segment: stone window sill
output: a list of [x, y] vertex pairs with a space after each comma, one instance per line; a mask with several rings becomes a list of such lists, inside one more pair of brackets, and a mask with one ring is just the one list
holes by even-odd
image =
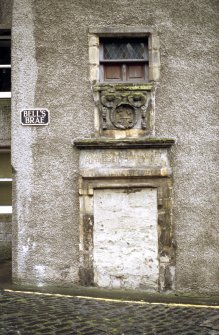
[[93, 85], [93, 91], [96, 92], [108, 90], [112, 88], [113, 90], [118, 91], [128, 91], [126, 90], [133, 91], [149, 91], [153, 89], [155, 84], [153, 83], [99, 83]]

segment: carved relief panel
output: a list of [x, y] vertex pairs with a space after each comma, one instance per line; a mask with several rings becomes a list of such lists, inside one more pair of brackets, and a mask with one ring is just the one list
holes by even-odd
[[122, 85], [106, 86], [97, 85], [99, 86], [94, 88], [97, 95], [96, 99], [96, 103], [99, 113], [100, 129], [105, 136], [109, 133], [112, 137], [113, 131], [125, 131], [129, 130], [129, 136], [133, 132], [134, 135], [139, 136], [152, 135], [154, 127], [154, 95], [152, 89], [145, 89], [146, 85], [138, 86], [130, 86], [123, 87]]

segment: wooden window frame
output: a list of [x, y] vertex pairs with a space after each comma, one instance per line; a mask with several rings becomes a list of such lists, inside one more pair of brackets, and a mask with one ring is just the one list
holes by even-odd
[[[89, 78], [91, 85], [104, 84], [104, 82], [101, 82], [100, 47], [100, 40], [104, 38], [133, 38], [140, 39], [144, 38], [148, 40], [148, 56], [149, 60], [148, 69], [148, 80], [147, 80], [141, 84], [150, 83], [155, 83], [160, 81], [160, 42], [159, 35], [157, 30], [149, 26], [141, 27], [136, 26], [120, 27], [108, 27], [90, 27], [88, 31], [89, 71]], [[118, 81], [117, 80], [111, 83], [115, 85]], [[136, 81], [135, 84], [139, 84]], [[109, 82], [106, 83], [109, 84]], [[126, 82], [123, 83], [126, 84]]]
[[[119, 82], [123, 83], [134, 82], [149, 82], [149, 70], [148, 72], [149, 67], [148, 44], [148, 37], [141, 38], [135, 37], [114, 37], [106, 38], [100, 38], [99, 55], [100, 76], [99, 80], [103, 83], [105, 82], [110, 83], [110, 82], [115, 83]], [[131, 40], [137, 42], [144, 43], [144, 59], [104, 59], [104, 44], [108, 41], [113, 41], [120, 42], [128, 41]], [[110, 65], [118, 65], [121, 69], [121, 73], [120, 78], [114, 78], [106, 79], [106, 67]], [[138, 65], [143, 65], [143, 74], [141, 79], [137, 78], [133, 78], [129, 79], [128, 73], [131, 65], [135, 66]]]
[[[0, 179], [0, 184], [1, 188], [5, 186], [7, 187], [5, 188], [12, 188], [12, 178], [9, 172], [9, 175], [7, 176], [1, 176]], [[11, 214], [12, 212], [12, 203], [3, 204], [1, 201], [0, 206], [0, 214]], [[3, 154], [9, 154], [9, 156], [11, 156], [11, 152], [10, 149], [6, 149], [0, 148], [0, 157], [2, 153]]]

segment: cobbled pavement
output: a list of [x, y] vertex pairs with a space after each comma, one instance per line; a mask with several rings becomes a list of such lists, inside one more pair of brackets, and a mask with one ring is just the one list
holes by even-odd
[[139, 302], [127, 302], [90, 298], [40, 294], [10, 291], [5, 290], [0, 293], [0, 335], [39, 335], [43, 334], [54, 335], [142, 335], [176, 335], [180, 334], [187, 335], [219, 335], [219, 309], [216, 307], [201, 307], [167, 304], [158, 304]]

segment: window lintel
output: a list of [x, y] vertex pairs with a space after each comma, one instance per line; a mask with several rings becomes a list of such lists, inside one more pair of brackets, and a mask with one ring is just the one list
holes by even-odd
[[97, 35], [100, 37], [147, 37], [151, 35], [151, 34], [156, 35], [157, 35], [157, 33], [155, 29], [145, 26], [147, 27], [93, 27], [89, 28], [89, 34], [92, 34]]

